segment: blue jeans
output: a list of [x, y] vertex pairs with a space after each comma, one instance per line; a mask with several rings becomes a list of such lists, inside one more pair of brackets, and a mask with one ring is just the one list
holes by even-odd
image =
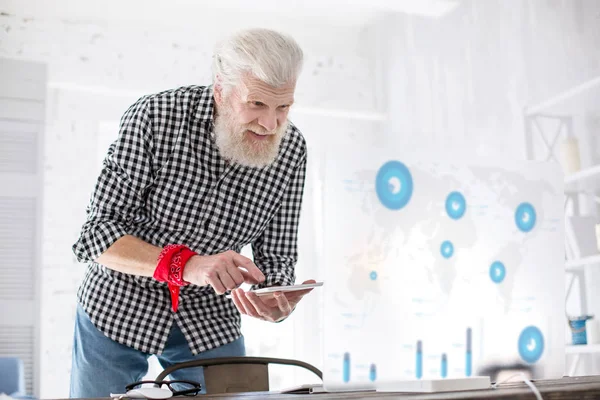
[[[112, 393], [124, 393], [126, 385], [141, 380], [148, 371], [148, 358], [152, 355], [118, 343], [107, 337], [95, 327], [82, 307], [78, 304], [76, 315], [74, 335], [70, 392], [70, 398], [92, 398], [107, 397]], [[207, 351], [194, 356], [191, 352], [184, 336], [175, 322], [169, 334], [166, 346], [162, 354], [157, 357], [162, 367], [166, 368], [176, 363], [198, 359], [224, 357], [245, 356], [245, 349], [243, 336], [228, 344]], [[173, 380], [189, 380], [198, 382], [202, 384], [202, 394], [205, 390], [203, 369], [199, 367], [176, 370], [169, 376]]]

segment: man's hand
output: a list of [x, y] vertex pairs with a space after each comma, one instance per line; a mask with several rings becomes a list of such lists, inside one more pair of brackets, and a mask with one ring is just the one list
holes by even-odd
[[[264, 296], [260, 297], [252, 292], [245, 292], [241, 289], [233, 290], [231, 294], [235, 305], [241, 313], [256, 318], [272, 322], [277, 322], [289, 316], [300, 300], [313, 289], [309, 289], [290, 292], [274, 292], [272, 296]], [[315, 283], [315, 280], [307, 280], [302, 284]]]
[[250, 259], [239, 254], [231, 250], [222, 253], [209, 256], [201, 256], [197, 255], [190, 258], [186, 264], [184, 271], [183, 278], [186, 281], [199, 286], [211, 285], [218, 294], [223, 294], [228, 290], [232, 290], [238, 287], [243, 283], [253, 284], [257, 284], [265, 280], [264, 274], [260, 270]]

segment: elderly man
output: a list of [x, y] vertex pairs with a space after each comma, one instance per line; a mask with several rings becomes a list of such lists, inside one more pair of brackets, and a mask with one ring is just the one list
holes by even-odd
[[[285, 319], [308, 291], [279, 293], [267, 300], [238, 288], [244, 282], [259, 287], [294, 284], [297, 249], [297, 233], [305, 176], [307, 150], [303, 136], [287, 119], [304, 55], [294, 39], [273, 31], [256, 29], [239, 33], [218, 46], [214, 54], [213, 85], [184, 87], [143, 97], [128, 109], [122, 118], [118, 138], [110, 147], [87, 210], [87, 220], [73, 249], [78, 260], [90, 263], [79, 291], [73, 350], [71, 397], [102, 397], [123, 392], [126, 385], [142, 378], [148, 369], [147, 358], [154, 353], [164, 367], [190, 359], [245, 355], [245, 350], [240, 328], [240, 313], [273, 322]], [[202, 381], [201, 371], [181, 369], [172, 378]], [[239, 254], [241, 247], [252, 244], [254, 261]], [[230, 290], [231, 300], [223, 295]]]

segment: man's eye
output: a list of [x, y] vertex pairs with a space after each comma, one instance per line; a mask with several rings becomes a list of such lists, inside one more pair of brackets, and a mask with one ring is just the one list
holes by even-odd
[[287, 105], [286, 105], [279, 106], [281, 107], [279, 108], [284, 110], [289, 108], [291, 106]]
[[255, 106], [259, 106], [259, 107], [264, 105], [264, 103], [256, 101], [251, 103]]

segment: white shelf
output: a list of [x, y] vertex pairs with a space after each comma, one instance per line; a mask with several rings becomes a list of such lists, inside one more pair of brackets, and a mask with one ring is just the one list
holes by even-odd
[[590, 178], [596, 177], [600, 180], [600, 164], [592, 167], [581, 170], [573, 174], [569, 175], [565, 177], [565, 184], [570, 184], [574, 183]]
[[600, 255], [596, 255], [594, 256], [593, 256], [577, 259], [570, 260], [566, 261], [565, 266], [567, 270], [571, 270], [576, 269], [583, 267], [587, 265], [600, 265]]
[[321, 116], [341, 119], [375, 121], [384, 121], [388, 120], [388, 115], [383, 113], [365, 111], [342, 109], [318, 108], [297, 106], [292, 108], [290, 112], [291, 116], [295, 114], [300, 114]]
[[566, 176], [564, 182], [565, 187], [565, 191], [583, 191], [596, 192], [599, 187], [600, 189], [600, 165], [596, 165], [579, 171], [573, 174]]
[[584, 112], [596, 112], [600, 113], [600, 75], [570, 89], [556, 95], [540, 103], [530, 106], [525, 109], [525, 115], [530, 116], [536, 114], [567, 115], [580, 114]]
[[565, 346], [565, 350], [566, 354], [587, 354], [600, 353], [600, 344], [590, 344], [586, 345], [567, 345]]

